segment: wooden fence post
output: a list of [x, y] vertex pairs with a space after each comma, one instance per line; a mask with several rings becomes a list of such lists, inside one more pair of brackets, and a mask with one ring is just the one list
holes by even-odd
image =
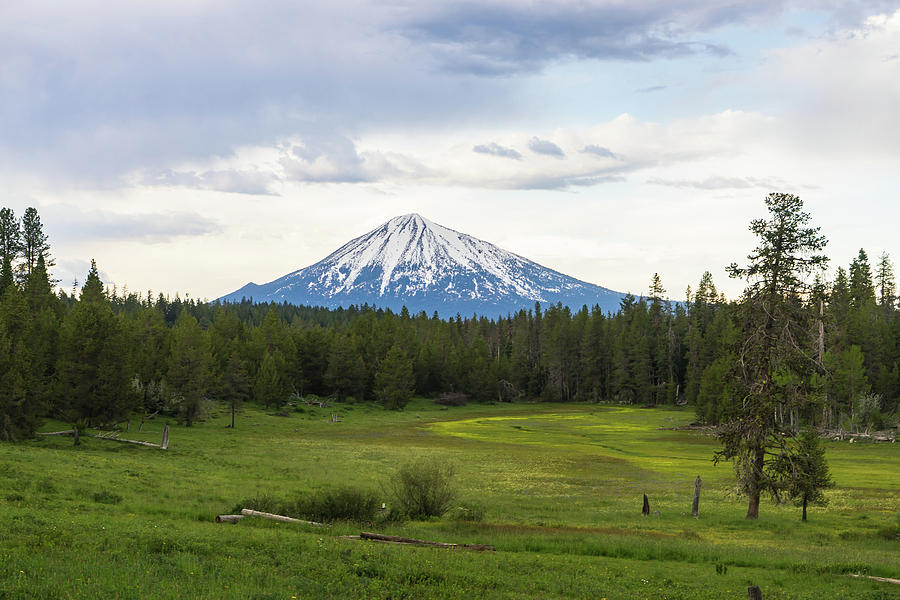
[[698, 475], [695, 482], [695, 487], [692, 506], [692, 511], [691, 513], [693, 517], [698, 517], [699, 513], [699, 504], [701, 484], [702, 482], [700, 476]]

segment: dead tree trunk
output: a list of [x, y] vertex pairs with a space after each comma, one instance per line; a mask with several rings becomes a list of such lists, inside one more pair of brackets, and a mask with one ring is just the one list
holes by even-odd
[[243, 508], [240, 513], [244, 516], [254, 516], [282, 522], [295, 523], [299, 523], [316, 526], [322, 526], [322, 524], [315, 522], [302, 520], [280, 515]]
[[163, 431], [162, 436], [160, 447], [165, 450], [167, 449], [169, 440], [169, 429], [168, 424], [166, 424]]
[[243, 519], [245, 515], [218, 515], [215, 520], [218, 523], [236, 523]]
[[643, 500], [642, 515], [647, 516], [651, 515], [650, 514], [650, 506], [648, 497], [645, 493], [643, 496]]
[[74, 435], [74, 445], [76, 446], [80, 445], [80, 441], [78, 428], [74, 426], [73, 430], [74, 432], [73, 437]]
[[692, 506], [692, 510], [691, 514], [695, 518], [699, 516], [699, 507], [700, 491], [702, 482], [700, 476], [698, 475], [695, 481], [695, 486]]

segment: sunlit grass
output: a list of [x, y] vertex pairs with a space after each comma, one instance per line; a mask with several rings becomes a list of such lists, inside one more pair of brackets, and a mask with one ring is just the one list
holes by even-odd
[[[898, 577], [898, 542], [878, 533], [897, 523], [900, 497], [900, 446], [829, 443], [827, 452], [837, 487], [830, 491], [830, 506], [810, 508], [810, 523], [799, 523], [799, 508], [763, 503], [759, 522], [744, 521], [745, 503], [734, 496], [731, 466], [711, 464], [717, 441], [697, 433], [662, 429], [691, 422], [691, 411], [584, 405], [506, 405], [441, 408], [419, 398], [403, 412], [389, 412], [370, 404], [306, 407], [280, 418], [250, 406], [231, 430], [224, 412], [188, 430], [172, 423], [169, 452], [83, 437], [77, 448], [68, 437], [49, 437], [18, 445], [0, 444], [0, 598], [291, 598], [483, 597], [488, 598], [580, 597], [743, 598], [750, 582], [763, 586], [766, 598], [898, 598], [898, 590], [890, 585], [842, 577], [846, 571]], [[380, 492], [387, 475], [412, 456], [445, 457], [457, 466], [460, 503], [478, 507], [485, 517], [476, 524], [449, 519], [382, 525], [383, 532], [453, 542], [494, 544], [498, 552], [485, 554], [383, 545], [340, 539], [370, 525], [341, 523], [321, 529], [246, 519], [237, 525], [216, 525], [211, 519], [258, 492], [284, 497], [301, 492], [351, 485]], [[135, 420], [125, 437], [158, 442], [163, 421], [149, 422], [139, 434]], [[693, 480], [699, 474], [704, 480], [699, 520], [689, 517]], [[640, 508], [644, 492], [659, 516], [641, 517]], [[47, 423], [45, 430], [67, 428], [64, 424]], [[716, 574], [716, 563], [727, 567], [726, 574]]]

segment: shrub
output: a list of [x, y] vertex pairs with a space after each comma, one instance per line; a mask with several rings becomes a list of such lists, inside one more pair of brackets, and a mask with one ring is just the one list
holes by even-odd
[[357, 521], [361, 522], [374, 520], [377, 509], [380, 503], [376, 494], [372, 491], [349, 487], [343, 487], [332, 490], [323, 490], [312, 494], [299, 497], [293, 504], [291, 510], [302, 518], [327, 522], [341, 520]]
[[441, 516], [448, 510], [456, 497], [453, 481], [455, 473], [453, 465], [435, 458], [412, 461], [401, 466], [388, 483], [388, 488], [393, 497], [398, 511], [414, 518]]
[[300, 519], [327, 522], [342, 520], [357, 521], [361, 522], [374, 520], [380, 502], [376, 494], [372, 491], [344, 486], [336, 489], [299, 494], [292, 498], [281, 500], [267, 493], [262, 493], [244, 500], [232, 509], [232, 513], [239, 513], [243, 507], [259, 511], [273, 513]]

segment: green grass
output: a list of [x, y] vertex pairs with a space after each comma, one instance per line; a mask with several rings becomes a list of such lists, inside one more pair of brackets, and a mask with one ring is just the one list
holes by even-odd
[[[439, 407], [419, 398], [401, 412], [390, 412], [366, 403], [324, 409], [305, 407], [287, 417], [272, 416], [252, 407], [238, 417], [237, 429], [224, 428], [230, 419], [224, 412], [190, 429], [171, 425], [169, 452], [83, 437], [79, 448], [68, 437], [46, 437], [23, 444], [0, 444], [0, 598], [610, 598], [745, 598], [747, 585], [761, 585], [765, 598], [900, 598], [900, 586], [845, 577], [848, 572], [900, 578], [900, 520], [900, 445], [828, 443], [827, 454], [835, 483], [829, 507], [811, 507], [809, 523], [801, 523], [799, 508], [763, 503], [759, 521], [744, 521], [745, 503], [734, 495], [731, 466], [711, 464], [717, 441], [696, 433], [658, 429], [690, 422], [690, 411], [551, 404]], [[215, 515], [230, 511], [242, 499], [265, 494], [281, 498], [350, 486], [377, 491], [400, 463], [423, 455], [442, 457], [456, 464], [461, 506], [443, 519], [367, 525], [340, 522], [320, 529], [248, 518], [236, 525], [214, 524]], [[494, 544], [497, 553], [479, 553], [386, 545], [340, 538], [371, 527], [383, 532], [450, 542]], [[163, 421], [154, 421], [139, 435], [136, 422], [126, 437], [158, 442]], [[689, 517], [694, 477], [703, 477], [700, 519]], [[644, 492], [659, 515], [646, 518], [639, 515]], [[464, 514], [481, 516], [477, 523], [453, 519]], [[340, 414], [340, 423], [328, 422], [332, 411]], [[48, 422], [44, 430], [66, 427]]]

